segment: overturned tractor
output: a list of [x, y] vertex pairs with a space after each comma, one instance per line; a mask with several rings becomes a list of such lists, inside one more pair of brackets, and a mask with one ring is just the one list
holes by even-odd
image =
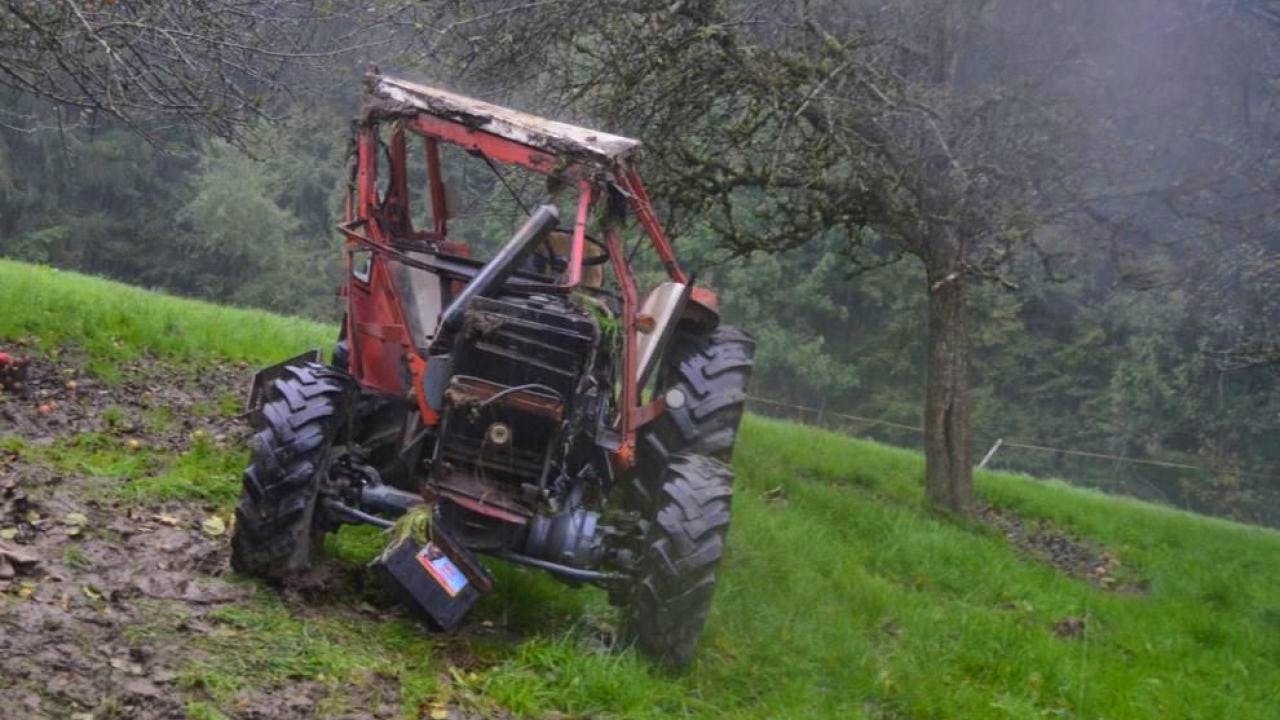
[[[360, 120], [354, 125], [354, 159], [345, 223], [345, 320], [330, 365], [315, 351], [258, 372], [250, 393], [250, 417], [257, 432], [238, 507], [231, 563], [241, 571], [277, 580], [305, 570], [327, 532], [349, 522], [389, 527], [402, 515], [423, 519], [424, 534], [398, 533], [378, 562], [408, 597], [437, 626], [450, 630], [494, 583], [476, 554], [542, 569], [571, 585], [598, 584], [623, 611], [623, 639], [670, 668], [689, 664], [708, 612], [730, 520], [733, 475], [729, 467], [755, 348], [750, 336], [720, 323], [716, 297], [681, 269], [633, 164], [640, 142], [528, 115], [391, 77], [370, 75]], [[473, 244], [449, 235], [453, 209], [441, 150], [452, 145], [493, 167], [521, 168], [546, 177], [548, 202], [533, 209], [519, 229], [486, 260]], [[623, 233], [647, 240], [667, 278], [641, 297]]]

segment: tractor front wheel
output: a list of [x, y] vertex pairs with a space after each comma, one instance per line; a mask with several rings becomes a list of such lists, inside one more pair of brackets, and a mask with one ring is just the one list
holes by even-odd
[[665, 398], [679, 400], [679, 405], [668, 405], [665, 411], [640, 430], [637, 444], [638, 470], [623, 491], [627, 507], [650, 510], [657, 501], [654, 495], [660, 480], [655, 475], [668, 466], [677, 454], [697, 454], [712, 457], [727, 464], [731, 462], [739, 425], [744, 413], [747, 386], [754, 363], [755, 341], [749, 334], [731, 326], [723, 325], [708, 333], [681, 332], [673, 339], [656, 384]]
[[262, 409], [265, 426], [253, 437], [251, 462], [244, 474], [242, 492], [236, 507], [236, 527], [232, 542], [231, 566], [239, 572], [275, 580], [300, 573], [309, 567], [313, 551], [323, 537], [323, 526], [317, 522], [316, 506], [322, 482], [328, 472], [332, 444], [342, 424], [347, 386], [346, 375], [317, 363], [288, 367], [268, 391], [267, 401]]
[[633, 582], [623, 598], [626, 604], [623, 639], [666, 668], [679, 671], [691, 664], [710, 608], [729, 525], [733, 472], [717, 459], [695, 454], [678, 454], [669, 460], [656, 491], [654, 512], [642, 524], [643, 536]]

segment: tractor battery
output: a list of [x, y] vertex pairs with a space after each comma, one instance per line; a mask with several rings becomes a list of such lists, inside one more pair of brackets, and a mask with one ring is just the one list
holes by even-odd
[[456, 628], [478, 599], [492, 588], [493, 578], [470, 552], [443, 535], [440, 529], [432, 529], [432, 540], [422, 545], [410, 537], [385, 550], [374, 563], [401, 597], [402, 601], [431, 626], [449, 632]]

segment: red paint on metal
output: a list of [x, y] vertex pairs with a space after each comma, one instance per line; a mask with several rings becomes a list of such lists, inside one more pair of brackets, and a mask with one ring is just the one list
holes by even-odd
[[629, 167], [618, 179], [628, 193], [631, 207], [636, 216], [652, 243], [671, 279], [680, 283], [688, 283], [688, 276], [679, 266], [672, 247], [656, 216], [646, 191], [638, 173]]
[[580, 193], [579, 202], [575, 219], [569, 264], [567, 271], [568, 278], [566, 284], [571, 287], [577, 287], [581, 281], [585, 250], [585, 229], [590, 207], [593, 201], [592, 189], [589, 183], [583, 181], [579, 186]]
[[[422, 113], [399, 121], [390, 141], [390, 180], [386, 199], [378, 197], [377, 182], [379, 148], [376, 124], [366, 123], [357, 129], [356, 190], [348, 199], [347, 220], [341, 228], [347, 239], [348, 307], [347, 334], [351, 347], [350, 371], [365, 387], [403, 397], [410, 382], [425, 423], [439, 422], [420, 390], [426, 363], [413, 346], [392, 271], [403, 242], [434, 240], [440, 252], [467, 255], [466, 245], [448, 240], [448, 209], [438, 143], [447, 142], [501, 164], [514, 165], [573, 182], [580, 189], [568, 262], [560, 288], [574, 288], [582, 282], [587, 226], [592, 206], [605, 194], [606, 182], [610, 181], [627, 196], [629, 206], [672, 280], [688, 283], [688, 275], [681, 268], [638, 173], [619, 160], [608, 180], [599, 171], [538, 148], [448, 118]], [[637, 381], [639, 296], [617, 225], [608, 221], [602, 231], [622, 300], [623, 366], [618, 423], [623, 442], [610, 459], [620, 470], [634, 465], [636, 429], [661, 412], [660, 400], [642, 406]], [[422, 135], [434, 229], [416, 233], [412, 227], [407, 182], [405, 130]], [[717, 298], [708, 289], [693, 288], [691, 304], [714, 315], [718, 312]], [[353, 277], [354, 250], [370, 251], [370, 276], [364, 282]], [[492, 513], [493, 508], [482, 503], [474, 511]], [[453, 495], [454, 501], [476, 503]]]
[[427, 365], [427, 361], [414, 351], [408, 358], [408, 362], [415, 399], [417, 403], [421, 420], [424, 425], [433, 427], [439, 424], [440, 417], [430, 406], [426, 398], [424, 381]]
[[370, 275], [368, 284], [352, 281], [348, 305], [349, 341], [351, 345], [351, 372], [362, 385], [378, 391], [400, 396], [405, 395], [407, 378], [405, 359], [414, 353], [387, 257], [375, 252], [370, 259]]
[[667, 410], [665, 398], [659, 397], [636, 409], [635, 417], [637, 430], [651, 422]]
[[691, 291], [689, 301], [684, 310], [682, 318], [705, 330], [709, 330], [719, 326], [720, 318], [718, 297], [715, 292], [706, 287], [696, 286]]
[[552, 174], [576, 179], [590, 176], [586, 171], [573, 165], [561, 163], [554, 155], [462, 124], [426, 115], [420, 115], [413, 118], [411, 127], [421, 134], [453, 144], [473, 152], [479, 152], [497, 162], [522, 166], [543, 174]]
[[392, 135], [389, 147], [389, 179], [387, 195], [381, 203], [383, 217], [387, 228], [393, 235], [405, 237], [412, 233], [410, 203], [408, 188], [406, 166], [406, 137], [403, 127], [397, 126]]
[[377, 132], [376, 127], [366, 125], [359, 128], [357, 139], [357, 217], [364, 219], [372, 217], [378, 202], [376, 186], [377, 164]]
[[474, 499], [466, 495], [441, 487], [439, 495], [467, 509], [482, 515], [490, 517], [510, 523], [523, 525], [528, 523], [528, 518], [524, 516]]
[[440, 165], [439, 153], [437, 140], [432, 137], [424, 137], [425, 155], [430, 192], [435, 231], [441, 241], [446, 238], [448, 213], [447, 203]]
[[697, 304], [707, 310], [717, 315], [719, 314], [719, 308], [718, 297], [716, 293], [708, 288], [701, 286], [696, 286], [691, 290], [689, 301]]
[[635, 424], [638, 401], [637, 372], [637, 346], [636, 315], [638, 308], [638, 294], [634, 279], [627, 264], [620, 234], [616, 226], [610, 222], [604, 229], [605, 241], [618, 282], [623, 301], [623, 363], [620, 417], [621, 447], [615, 454], [616, 460], [626, 468], [634, 461]]
[[[386, 254], [377, 249], [389, 247], [379, 208], [381, 203], [377, 193], [378, 143], [376, 125], [361, 125], [357, 131], [357, 189], [356, 218], [340, 227], [347, 239], [348, 257], [347, 336], [350, 347], [349, 371], [363, 385], [371, 389], [400, 396], [405, 393], [407, 380], [406, 355], [414, 352]], [[367, 281], [356, 280], [353, 252], [361, 248], [372, 250]], [[399, 161], [403, 163], [404, 145], [402, 140], [399, 144]], [[367, 235], [362, 236], [354, 229], [358, 224]]]

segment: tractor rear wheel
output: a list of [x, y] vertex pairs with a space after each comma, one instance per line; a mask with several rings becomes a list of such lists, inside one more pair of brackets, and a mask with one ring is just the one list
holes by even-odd
[[632, 584], [616, 598], [626, 604], [623, 641], [634, 645], [664, 668], [680, 671], [691, 663], [710, 608], [729, 525], [733, 472], [717, 459], [695, 454], [679, 454], [671, 458], [655, 494], [656, 508], [645, 520]]
[[251, 462], [243, 476], [242, 492], [236, 507], [236, 529], [232, 541], [231, 565], [239, 572], [276, 580], [300, 573], [309, 566], [313, 552], [322, 540], [323, 526], [317, 522], [316, 506], [323, 480], [328, 471], [332, 444], [343, 423], [348, 383], [346, 375], [314, 362], [299, 366], [289, 366], [270, 388], [262, 412], [265, 425], [253, 438]]

